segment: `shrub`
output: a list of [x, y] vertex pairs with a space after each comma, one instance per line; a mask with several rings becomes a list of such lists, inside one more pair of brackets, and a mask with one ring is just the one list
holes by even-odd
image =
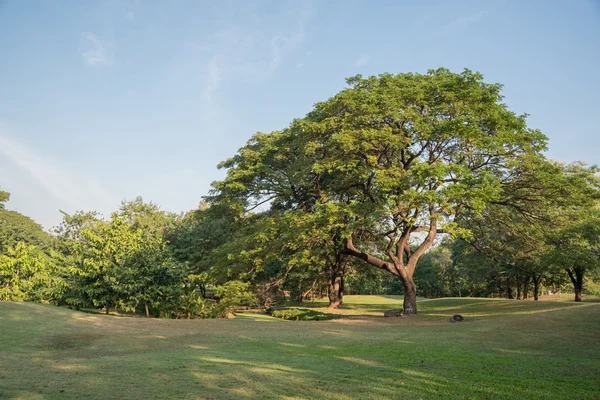
[[250, 290], [250, 284], [239, 281], [230, 281], [217, 287], [216, 294], [218, 301], [216, 308], [216, 317], [227, 317], [235, 312], [235, 310], [243, 306], [253, 306], [256, 302], [255, 296]]
[[274, 317], [286, 320], [314, 320], [318, 321], [323, 320], [329, 320], [335, 318], [335, 316], [329, 314], [325, 314], [317, 311], [311, 310], [302, 309], [294, 308], [289, 309], [275, 310], [270, 314]]

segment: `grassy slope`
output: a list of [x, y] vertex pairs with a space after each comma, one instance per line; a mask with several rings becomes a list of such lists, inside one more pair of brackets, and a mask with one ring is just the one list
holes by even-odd
[[[482, 299], [440, 299], [420, 301], [420, 317], [408, 319], [360, 318], [325, 321], [282, 321], [260, 315], [244, 315], [232, 320], [152, 320], [87, 314], [37, 304], [0, 302], [0, 398], [44, 399], [119, 398], [143, 399], [256, 398], [382, 399], [386, 398], [427, 399], [526, 399], [600, 399], [600, 305], [595, 303], [531, 302]], [[400, 306], [399, 299], [373, 296], [348, 296], [345, 314], [380, 315], [381, 310]], [[456, 312], [468, 317], [464, 323], [450, 323], [446, 320]]]

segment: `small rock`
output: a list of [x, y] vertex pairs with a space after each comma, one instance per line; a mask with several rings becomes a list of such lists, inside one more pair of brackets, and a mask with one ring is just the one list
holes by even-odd
[[460, 322], [464, 321], [464, 317], [461, 315], [455, 315], [451, 317], [450, 321], [453, 322]]
[[388, 310], [384, 312], [384, 317], [401, 317], [403, 314], [403, 310], [397, 309], [393, 310]]

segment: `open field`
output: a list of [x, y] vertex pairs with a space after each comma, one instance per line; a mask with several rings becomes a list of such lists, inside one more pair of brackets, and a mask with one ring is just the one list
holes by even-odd
[[[596, 399], [600, 398], [600, 304], [593, 302], [577, 303], [560, 301], [542, 302], [483, 299], [441, 299], [419, 301], [420, 316], [414, 318], [386, 319], [377, 316], [385, 309], [398, 308], [402, 301], [394, 297], [348, 296], [342, 313], [349, 317], [328, 321], [282, 321], [264, 315], [244, 314], [232, 320], [164, 320], [96, 315], [36, 304], [0, 302], [0, 398], [41, 399], [89, 399], [112, 398], [137, 399], [168, 398], [176, 399], [299, 398], [329, 399]], [[457, 312], [468, 318], [462, 323], [449, 323], [448, 318]], [[323, 304], [313, 302], [310, 306], [319, 309]]]

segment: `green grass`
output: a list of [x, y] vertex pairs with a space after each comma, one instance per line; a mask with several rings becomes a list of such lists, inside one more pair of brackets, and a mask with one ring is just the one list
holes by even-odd
[[[382, 310], [399, 307], [402, 299], [376, 296], [347, 296], [343, 310], [336, 313], [343, 318], [326, 321], [284, 321], [264, 315], [245, 313], [234, 319], [210, 320], [163, 320], [96, 315], [36, 304], [0, 302], [0, 398], [41, 399], [97, 399], [108, 398], [141, 399], [163, 398], [180, 399], [258, 399], [267, 398], [302, 399], [600, 399], [600, 304], [594, 303], [512, 301], [487, 299], [441, 299], [419, 301], [420, 315], [415, 318], [380, 318]], [[448, 317], [457, 313], [465, 315], [465, 323], [449, 323]], [[309, 309], [324, 310], [324, 303], [308, 303]]]

